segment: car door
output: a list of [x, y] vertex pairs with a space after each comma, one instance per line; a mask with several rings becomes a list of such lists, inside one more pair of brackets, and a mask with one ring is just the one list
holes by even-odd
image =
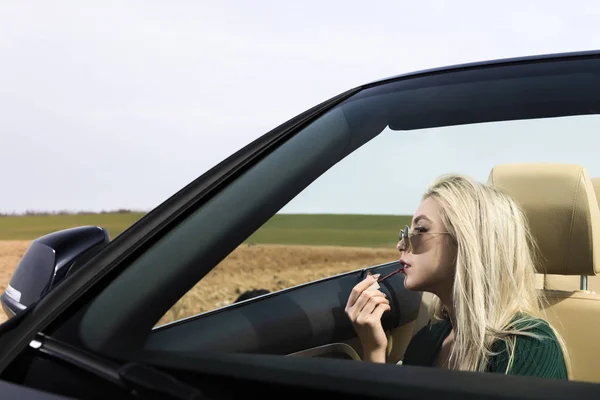
[[[329, 169], [386, 129], [408, 130], [487, 122], [597, 113], [599, 53], [585, 54], [473, 65], [414, 74], [357, 88], [314, 108], [258, 140], [182, 190], [114, 240], [46, 297], [2, 332], [0, 339], [0, 374], [6, 379], [68, 395], [95, 398], [136, 393], [157, 394], [183, 398], [186, 394], [231, 397], [247, 394], [321, 394], [379, 398], [460, 395], [464, 398], [526, 398], [533, 393], [540, 398], [562, 398], [598, 394], [598, 385], [569, 382], [556, 382], [488, 374], [476, 374], [305, 357], [281, 357], [353, 337], [341, 310], [350, 288], [363, 277], [364, 271], [355, 271], [269, 295], [157, 329], [153, 325], [179, 298], [288, 202]], [[403, 291], [402, 276], [395, 276], [385, 288], [399, 305], [384, 323], [389, 329], [413, 320], [420, 293]], [[388, 271], [398, 267], [392, 263], [377, 268]], [[548, 98], [548, 91], [562, 95]]]
[[[344, 310], [349, 295], [353, 287], [365, 277], [368, 271], [386, 276], [401, 268], [398, 261], [308, 283], [266, 295], [260, 298], [233, 305], [156, 328], [148, 338], [145, 349], [161, 351], [215, 351], [288, 355], [317, 355], [321, 357], [352, 358], [361, 355], [361, 348], [355, 339], [356, 335]], [[380, 289], [391, 302], [391, 311], [383, 316], [382, 323], [385, 330], [391, 331], [412, 323], [416, 320], [421, 304], [421, 293], [405, 290], [403, 283], [404, 277], [400, 274], [396, 274], [381, 282]]]

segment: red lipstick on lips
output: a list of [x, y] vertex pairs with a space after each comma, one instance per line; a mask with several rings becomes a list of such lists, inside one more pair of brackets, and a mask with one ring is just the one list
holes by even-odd
[[407, 266], [404, 262], [400, 261], [402, 265], [402, 267], [388, 274], [381, 278], [377, 281], [379, 283], [394, 275], [404, 271], [404, 270]]

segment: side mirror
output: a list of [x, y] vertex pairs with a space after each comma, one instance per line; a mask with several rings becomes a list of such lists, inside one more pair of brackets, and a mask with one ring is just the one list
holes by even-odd
[[53, 289], [66, 278], [73, 268], [75, 262], [92, 253], [101, 249], [110, 240], [107, 229], [95, 226], [83, 226], [54, 232], [34, 240], [22, 258], [11, 278], [7, 288], [0, 298], [5, 314], [10, 318], [28, 307]]

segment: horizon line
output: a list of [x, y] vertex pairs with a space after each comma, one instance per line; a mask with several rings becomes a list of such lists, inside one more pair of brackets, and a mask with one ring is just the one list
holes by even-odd
[[[118, 209], [94, 211], [90, 210], [49, 210], [45, 211], [39, 210], [29, 210], [21, 212], [0, 212], [0, 217], [16, 217], [39, 216], [62, 216], [85, 215], [127, 214], [146, 214], [151, 211], [122, 208]], [[362, 213], [351, 213], [346, 212], [342, 213], [330, 212], [280, 212], [273, 215], [350, 215], [357, 216], [361, 215], [378, 216], [396, 216], [400, 217], [410, 215], [408, 214], [384, 214]]]

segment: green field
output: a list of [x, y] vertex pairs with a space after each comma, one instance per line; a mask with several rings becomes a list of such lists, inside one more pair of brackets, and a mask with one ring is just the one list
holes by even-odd
[[144, 215], [143, 213], [107, 213], [105, 214], [85, 214], [63, 215], [44, 215], [22, 216], [0, 216], [0, 240], [31, 240], [51, 232], [68, 228], [87, 225], [91, 225], [102, 226], [108, 230], [112, 239]]
[[[289, 244], [382, 247], [394, 246], [397, 241], [399, 229], [410, 221], [410, 216], [351, 215], [277, 214], [247, 240], [248, 243], [263, 244]], [[0, 240], [31, 240], [51, 232], [71, 227], [86, 225], [95, 225], [107, 228], [112, 239], [144, 215], [143, 213], [109, 213], [101, 214], [54, 215], [42, 216], [0, 216]]]
[[370, 215], [334, 215], [330, 214], [316, 215], [312, 214], [302, 215], [278, 214], [272, 218], [246, 241], [251, 243], [321, 245], [376, 247], [385, 247], [394, 246], [397, 242], [399, 231], [401, 227], [410, 222], [410, 216]]

